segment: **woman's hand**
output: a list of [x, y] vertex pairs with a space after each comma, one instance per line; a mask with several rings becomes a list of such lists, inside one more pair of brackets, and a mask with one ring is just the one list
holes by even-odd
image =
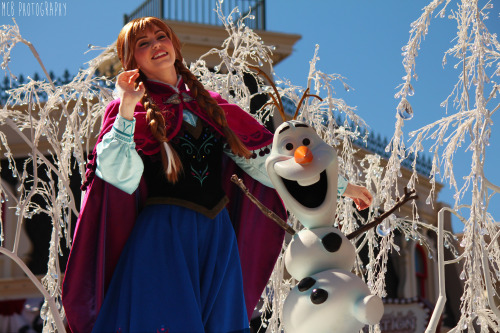
[[125, 71], [118, 75], [116, 83], [120, 97], [121, 101], [119, 109], [119, 114], [123, 117], [127, 119], [132, 120], [135, 106], [142, 98], [145, 92], [144, 84], [141, 81], [136, 88], [135, 81], [139, 76], [139, 72], [138, 68], [133, 70]]
[[358, 210], [363, 210], [367, 208], [371, 205], [373, 199], [371, 194], [365, 187], [351, 184], [349, 182], [343, 195], [352, 199], [356, 205]]

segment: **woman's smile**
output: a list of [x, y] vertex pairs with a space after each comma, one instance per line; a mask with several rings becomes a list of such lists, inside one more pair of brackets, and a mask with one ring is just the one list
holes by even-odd
[[157, 80], [168, 83], [173, 84], [177, 81], [177, 76], [174, 65], [175, 61], [175, 51], [172, 42], [165, 32], [155, 25], [150, 29], [146, 30], [139, 35], [135, 42], [135, 50], [134, 55], [137, 66], [147, 78]]
[[164, 57], [168, 55], [168, 52], [164, 51], [158, 51], [160, 52], [156, 52], [153, 56], [152, 59], [155, 59], [153, 60]]

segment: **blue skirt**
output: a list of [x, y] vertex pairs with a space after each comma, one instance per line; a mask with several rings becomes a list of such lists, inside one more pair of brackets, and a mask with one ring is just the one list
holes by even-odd
[[138, 218], [130, 237], [121, 255], [92, 332], [166, 332], [171, 333], [204, 332], [222, 333], [233, 332], [249, 332], [242, 282], [242, 275], [235, 234], [227, 212], [225, 209], [213, 220], [187, 208], [171, 205], [151, 205], [145, 207]]

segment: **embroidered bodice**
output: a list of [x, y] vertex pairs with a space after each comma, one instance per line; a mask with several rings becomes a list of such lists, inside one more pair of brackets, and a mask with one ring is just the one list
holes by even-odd
[[223, 190], [221, 176], [224, 139], [210, 126], [198, 119], [195, 127], [183, 121], [182, 128], [170, 142], [172, 148], [176, 150], [182, 162], [183, 170], [177, 183], [173, 184], [166, 180], [160, 154], [142, 157], [144, 164], [144, 176], [148, 189], [148, 204], [163, 203], [181, 205], [197, 211], [213, 219], [227, 203], [227, 199]]

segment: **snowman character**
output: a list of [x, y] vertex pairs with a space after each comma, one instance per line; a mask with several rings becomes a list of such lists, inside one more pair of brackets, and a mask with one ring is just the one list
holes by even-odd
[[[313, 128], [302, 122], [293, 120], [285, 122], [276, 129], [271, 153], [266, 162], [266, 169], [273, 184], [288, 210], [295, 215], [305, 228], [294, 236], [285, 253], [285, 265], [290, 275], [301, 282], [290, 291], [283, 308], [283, 317], [286, 333], [324, 332], [349, 333], [358, 332], [364, 325], [377, 323], [383, 315], [383, 303], [379, 297], [371, 294], [369, 289], [360, 278], [350, 272], [354, 264], [356, 252], [354, 247], [344, 234], [332, 226], [335, 215], [338, 193], [352, 198], [360, 210], [369, 207], [372, 197], [366, 188], [350, 184], [338, 175], [337, 156], [335, 150], [321, 139]], [[345, 187], [345, 192], [337, 191], [337, 187]]]

